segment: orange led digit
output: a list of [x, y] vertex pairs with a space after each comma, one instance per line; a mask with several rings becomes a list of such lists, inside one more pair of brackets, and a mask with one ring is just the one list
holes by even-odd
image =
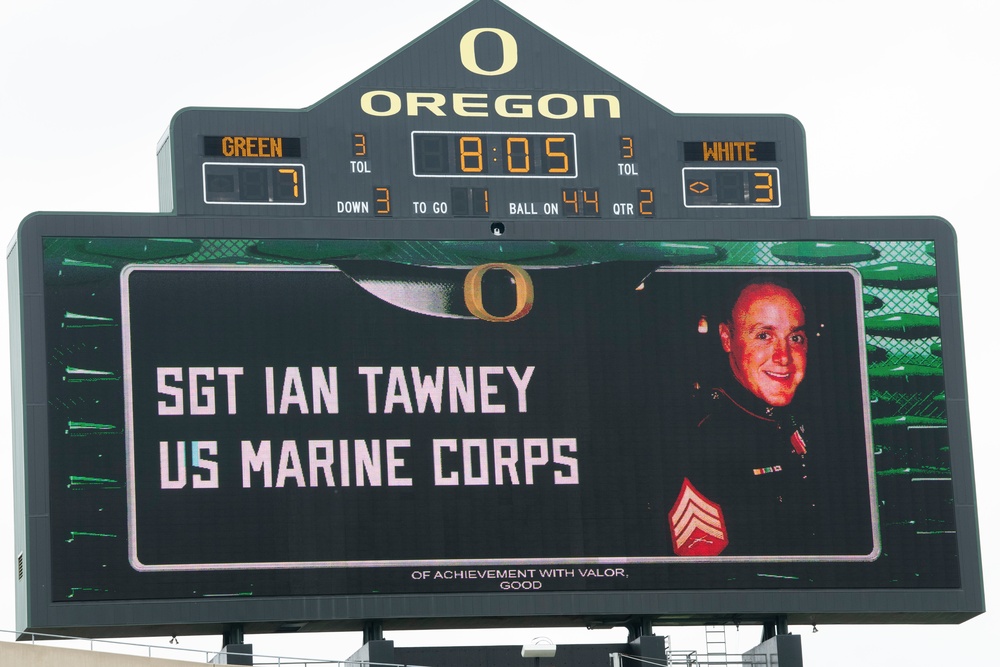
[[765, 203], [772, 202], [774, 198], [773, 189], [773, 181], [771, 173], [767, 172], [754, 172], [754, 177], [758, 179], [764, 179], [765, 183], [756, 183], [754, 186], [755, 190], [766, 190], [766, 195], [760, 196], [755, 199], [755, 202], [760, 203]]
[[374, 202], [375, 214], [380, 215], [391, 215], [390, 191], [388, 187], [380, 186], [374, 187]]
[[638, 209], [641, 216], [652, 216], [654, 213], [654, 195], [652, 189], [639, 189]]
[[278, 171], [279, 175], [290, 175], [292, 187], [291, 188], [292, 198], [298, 198], [299, 194], [299, 186], [298, 171], [293, 168], [279, 168]]
[[[562, 200], [564, 205], [562, 214], [572, 216], [579, 215], [579, 205], [578, 194], [576, 190], [568, 189], [562, 189]], [[567, 210], [567, 206], [572, 206], [572, 211]]]
[[[569, 156], [564, 152], [554, 150], [554, 145], [559, 144], [558, 148], [563, 148], [566, 142], [565, 137], [546, 137], [545, 142], [545, 150], [546, 156], [549, 160], [548, 173], [557, 174], [564, 174], [569, 172]], [[561, 166], [553, 166], [553, 161], [561, 162]]]
[[460, 157], [459, 164], [462, 173], [481, 173], [483, 170], [483, 142], [481, 137], [475, 136], [462, 136], [459, 140], [459, 153]]
[[353, 135], [354, 141], [354, 157], [363, 157], [367, 156], [367, 145], [366, 134], [362, 133], [356, 133]]
[[634, 155], [633, 138], [628, 136], [622, 136], [620, 139], [620, 155], [621, 159], [626, 160], [633, 159]]
[[[506, 142], [507, 168], [508, 173], [529, 173], [531, 164], [530, 159], [530, 145], [527, 137], [507, 137]], [[515, 159], [521, 160], [518, 164], [515, 164]]]

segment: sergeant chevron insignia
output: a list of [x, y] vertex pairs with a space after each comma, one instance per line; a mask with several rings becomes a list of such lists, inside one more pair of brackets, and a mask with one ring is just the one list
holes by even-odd
[[672, 541], [674, 553], [679, 556], [716, 556], [725, 549], [729, 542], [721, 507], [704, 496], [693, 485], [689, 479], [685, 478], [676, 501], [669, 514]]

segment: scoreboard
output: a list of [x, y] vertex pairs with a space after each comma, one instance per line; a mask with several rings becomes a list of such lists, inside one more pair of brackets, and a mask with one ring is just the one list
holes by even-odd
[[[160, 214], [36, 214], [23, 221], [9, 256], [13, 351], [18, 630], [99, 636], [218, 632], [235, 623], [253, 632], [357, 629], [374, 620], [389, 628], [648, 622], [761, 621], [784, 615], [793, 623], [958, 623], [983, 611], [954, 232], [941, 218], [810, 218], [803, 127], [791, 116], [677, 115], [612, 76], [494, 0], [477, 0], [317, 104], [303, 110], [183, 109], [175, 115], [158, 148]], [[772, 307], [750, 325], [751, 293]]]
[[497, 3], [480, 2], [406, 47], [404, 56], [391, 58], [304, 111], [259, 111], [227, 109], [186, 109], [177, 113], [160, 149], [161, 209], [179, 214], [395, 219], [440, 219], [510, 221], [596, 219], [625, 223], [676, 218], [803, 218], [808, 214], [803, 127], [788, 116], [678, 116], [596, 67]]

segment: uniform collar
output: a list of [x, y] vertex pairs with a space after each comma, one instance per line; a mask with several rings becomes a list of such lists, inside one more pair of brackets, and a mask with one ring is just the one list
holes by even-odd
[[788, 414], [788, 408], [771, 406], [765, 401], [754, 395], [734, 378], [731, 377], [713, 388], [713, 392], [718, 392], [720, 399], [729, 400], [738, 408], [753, 416], [766, 421], [779, 421]]

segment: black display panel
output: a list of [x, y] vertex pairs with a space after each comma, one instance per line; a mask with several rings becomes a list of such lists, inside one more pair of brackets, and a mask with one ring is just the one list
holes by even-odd
[[781, 203], [779, 170], [766, 168], [687, 168], [683, 169], [684, 191], [684, 205], [689, 208], [726, 208], [779, 207]]
[[[581, 220], [578, 238], [554, 238], [555, 226], [509, 230], [499, 239], [480, 221], [480, 239], [323, 236], [280, 222], [265, 237], [156, 235], [157, 218], [54, 217], [29, 219], [19, 236], [20, 282], [41, 300], [25, 316], [26, 359], [55, 360], [26, 370], [26, 397], [43, 390], [46, 400], [26, 404], [29, 476], [45, 481], [45, 511], [32, 524], [33, 541], [48, 557], [30, 561], [36, 628], [72, 627], [99, 635], [115, 603], [172, 602], [149, 610], [156, 622], [206, 631], [184, 618], [205, 599], [230, 598], [211, 618], [251, 624], [292, 612], [285, 601], [303, 595], [322, 601], [315, 619], [343, 629], [361, 621], [345, 604], [361, 600], [391, 627], [398, 615], [422, 614], [425, 628], [445, 622], [431, 611], [432, 600], [450, 600], [448, 617], [519, 616], [544, 602], [552, 618], [601, 617], [641, 591], [653, 599], [630, 607], [660, 618], [730, 613], [755, 598], [764, 609], [831, 622], [885, 619], [953, 620], [976, 612], [978, 584], [961, 373], [952, 239], [937, 221], [909, 221], [907, 238], [876, 220], [814, 222], [815, 241], [773, 225], [765, 241], [694, 236], [691, 223], [639, 230], [639, 239], [611, 240], [605, 228]], [[220, 220], [191, 218], [189, 228], [218, 225]], [[113, 633], [142, 632], [142, 622]], [[857, 601], [844, 612], [838, 595]], [[524, 603], [505, 596], [528, 590]], [[104, 229], [97, 237], [72, 231]]]
[[207, 163], [203, 164], [205, 202], [209, 204], [282, 205], [304, 205], [306, 201], [306, 187], [304, 166], [300, 164], [279, 163], [266, 165], [234, 162], [236, 163]]
[[683, 158], [685, 162], [693, 163], [702, 162], [722, 162], [749, 163], [761, 161], [768, 161], [772, 162], [777, 160], [776, 142], [746, 141], [684, 141], [683, 146]]
[[413, 132], [413, 174], [419, 177], [449, 176], [522, 178], [575, 178], [577, 174], [575, 145], [576, 137], [572, 134], [532, 133], [509, 134], [495, 133], [449, 133]]
[[[728, 499], [722, 511], [729, 516], [728, 546], [712, 556], [724, 560], [873, 560], [878, 554], [873, 465], [859, 329], [860, 278], [845, 271], [658, 270], [649, 276], [646, 262], [618, 264], [633, 248], [592, 246], [608, 260], [600, 265], [542, 270], [502, 263], [434, 270], [378, 264], [335, 268], [130, 265], [122, 270], [122, 304], [129, 539], [132, 566], [139, 571], [319, 567], [474, 567], [504, 561], [567, 566], [611, 559], [620, 564], [667, 563], [704, 552], [687, 541], [710, 541], [701, 517], [683, 522], [664, 509], [679, 498], [685, 477], [719, 487], [750, 485]], [[763, 435], [762, 451], [731, 470], [719, 463], [754, 445], [725, 426], [717, 434], [684, 418], [712, 398], [689, 396], [703, 383], [706, 395], [722, 387], [717, 336], [696, 331], [703, 316], [718, 328], [719, 296], [752, 279], [798, 284], [817, 331], [798, 413], [765, 422], [777, 441], [799, 419], [813, 449], [788, 456]], [[787, 496], [766, 511], [751, 500], [759, 493]], [[703, 405], [703, 417], [733, 421], [715, 405]], [[698, 440], [717, 453], [703, 461], [691, 451]], [[368, 539], [373, 515], [384, 534], [376, 543]], [[801, 488], [782, 479], [802, 472], [809, 472]], [[762, 373], [789, 373], [790, 364], [774, 363]], [[567, 346], [563, 334], [571, 325], [576, 343]], [[687, 529], [684, 547], [670, 544]], [[221, 544], [204, 536], [227, 533]], [[613, 490], [636, 486], [628, 495]]]

